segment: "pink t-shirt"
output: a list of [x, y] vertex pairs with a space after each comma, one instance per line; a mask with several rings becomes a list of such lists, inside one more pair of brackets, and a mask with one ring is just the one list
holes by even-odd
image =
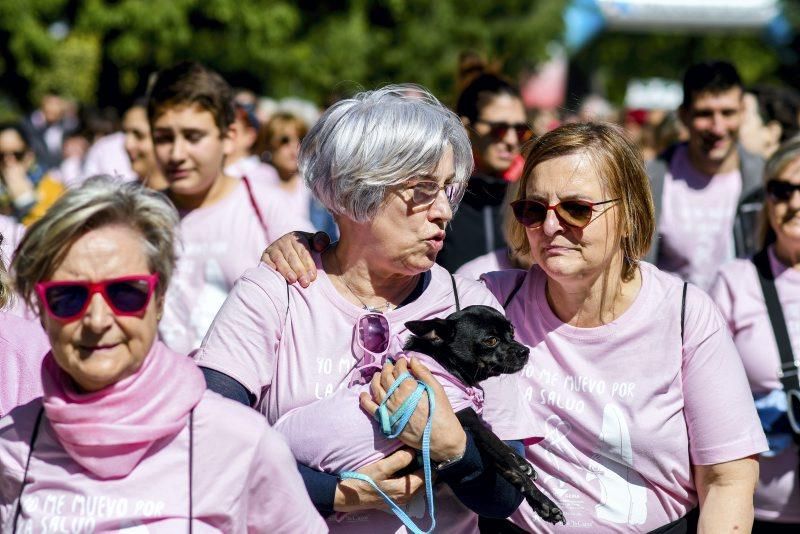
[[[749, 260], [735, 260], [723, 266], [710, 292], [728, 323], [748, 377], [753, 393], [765, 393], [783, 387], [776, 373], [780, 365], [780, 358], [755, 267], [753, 263]], [[793, 442], [789, 447], [772, 457], [760, 456], [760, 478], [755, 497], [755, 514], [758, 519], [800, 523], [800, 491], [798, 487], [798, 448]], [[800, 271], [787, 268], [775, 259], [773, 248], [768, 249], [771, 266], [794, 354], [800, 354]]]
[[[330, 396], [317, 402], [295, 408], [279, 418], [274, 426], [285, 438], [298, 462], [317, 470], [335, 474], [345, 471], [352, 471], [379, 460], [400, 448], [402, 444], [399, 440], [386, 438], [381, 432], [376, 421], [360, 408], [359, 397], [361, 392], [370, 392], [369, 383], [362, 380], [350, 387], [338, 389]], [[480, 414], [483, 410], [483, 391], [479, 388], [466, 386], [456, 379], [431, 357], [420, 353], [406, 353], [406, 357], [416, 356], [428, 368], [441, 384], [454, 412], [470, 407]], [[515, 439], [526, 440], [538, 437], [518, 435]]]
[[224, 174], [238, 178], [247, 177], [251, 180], [271, 184], [276, 183], [279, 179], [277, 172], [274, 167], [266, 163], [261, 162], [257, 156], [254, 155], [240, 159], [224, 168]]
[[0, 312], [0, 416], [7, 414], [15, 407], [26, 403], [42, 395], [41, 370], [42, 359], [50, 349], [49, 341], [38, 320], [25, 319], [5, 312]]
[[8, 268], [15, 249], [21, 240], [25, 231], [25, 227], [13, 218], [5, 215], [0, 215], [0, 234], [3, 237], [2, 244], [0, 244], [0, 256], [6, 268]]
[[[207, 390], [194, 410], [192, 462], [193, 531], [198, 533], [223, 532], [326, 532], [325, 524], [310, 501], [291, 453], [282, 438], [251, 410]], [[75, 463], [56, 439], [48, 420], [43, 418], [35, 443], [22, 498], [22, 512], [17, 532], [43, 533], [56, 532], [112, 532], [171, 533], [187, 531], [189, 510], [189, 428], [153, 447], [129, 475], [115, 479], [99, 479]], [[34, 423], [41, 408], [41, 399], [15, 409], [0, 422], [0, 524], [10, 533], [31, 440]]]
[[[347, 387], [351, 374], [361, 357], [355, 344], [354, 326], [364, 310], [347, 301], [334, 287], [324, 271], [319, 255], [315, 255], [319, 277], [308, 289], [287, 285], [283, 277], [265, 265], [247, 271], [237, 283], [215, 320], [196, 357], [199, 365], [225, 373], [238, 381], [257, 397], [257, 406], [272, 425], [292, 409], [309, 405], [334, 394], [337, 390]], [[483, 381], [484, 395], [483, 417], [502, 440], [541, 435], [522, 398], [517, 376], [508, 375]], [[404, 325], [405, 321], [447, 316], [456, 310], [451, 277], [441, 266], [433, 265], [429, 286], [415, 301], [386, 314], [394, 335], [404, 340], [409, 334]], [[477, 516], [461, 504], [445, 484], [436, 486], [437, 522], [447, 532], [474, 532], [477, 528]], [[328, 525], [332, 531], [353, 532], [406, 532], [400, 521], [388, 513], [374, 510], [347, 514], [340, 522], [329, 518]], [[499, 304], [480, 283], [455, 277], [461, 306], [483, 304], [499, 309]], [[430, 524], [426, 516], [419, 524]], [[369, 425], [368, 417], [359, 418]]]
[[258, 264], [263, 251], [272, 241], [293, 230], [313, 231], [310, 222], [285, 209], [285, 199], [269, 185], [250, 180], [252, 191], [263, 220], [259, 218], [242, 182], [225, 197], [213, 205], [181, 213], [180, 231], [181, 245], [175, 272], [166, 296], [164, 314], [159, 326], [160, 337], [170, 348], [180, 353], [188, 353], [199, 346], [214, 317], [226, 298], [234, 283], [245, 270]]
[[724, 322], [710, 298], [693, 285], [688, 288], [683, 348], [681, 348], [681, 280], [642, 262], [642, 288], [629, 309], [613, 322], [595, 328], [579, 328], [560, 322], [549, 306], [545, 295], [546, 275], [536, 265], [529, 271], [507, 271], [485, 275], [486, 283], [498, 299], [503, 300], [523, 275], [525, 281], [505, 312], [515, 325], [517, 338], [531, 348], [531, 361], [522, 372], [528, 383], [524, 394], [537, 418], [545, 422], [545, 439], [540, 445], [527, 448], [527, 457], [539, 472], [538, 483], [563, 510], [568, 525], [552, 526], [541, 521], [525, 503], [514, 516], [514, 521], [536, 532], [647, 532], [681, 517], [698, 504], [690, 466], [715, 464], [754, 455], [768, 448], [754, 407], [740, 359]]
[[72, 179], [64, 184], [68, 186], [78, 186], [89, 177], [100, 174], [106, 174], [119, 177], [127, 181], [136, 180], [136, 175], [131, 166], [130, 160], [124, 148], [125, 138], [124, 132], [116, 132], [98, 139], [88, 150], [83, 166], [83, 171]]
[[728, 173], [709, 176], [696, 170], [690, 163], [686, 146], [682, 145], [675, 151], [669, 172], [665, 175], [662, 199], [662, 210], [659, 223], [660, 246], [657, 264], [660, 269], [674, 273], [705, 290], [709, 288], [720, 266], [734, 257], [733, 222], [742, 185], [741, 173], [738, 169]]
[[462, 265], [455, 273], [470, 279], [477, 280], [481, 275], [485, 273], [503, 270], [512, 268], [511, 262], [508, 256], [508, 250], [504, 247], [493, 251], [478, 257]]
[[274, 167], [266, 163], [261, 162], [255, 155], [239, 160], [225, 168], [225, 174], [237, 177], [246, 176], [252, 180], [273, 186], [284, 197], [284, 209], [304, 219], [309, 219], [311, 198], [311, 193], [302, 180], [297, 181], [295, 190], [289, 191], [280, 186], [280, 178]]

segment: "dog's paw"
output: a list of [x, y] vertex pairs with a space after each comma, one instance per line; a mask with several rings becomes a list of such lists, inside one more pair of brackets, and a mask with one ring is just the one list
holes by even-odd
[[531, 464], [523, 457], [516, 454], [511, 454], [509, 458], [511, 465], [519, 472], [523, 474], [533, 480], [536, 480], [538, 476], [535, 470]]
[[526, 500], [537, 514], [544, 520], [552, 524], [560, 523], [567, 524], [563, 513], [560, 508], [553, 503], [549, 498], [537, 489], [533, 494], [527, 493], [525, 496]]

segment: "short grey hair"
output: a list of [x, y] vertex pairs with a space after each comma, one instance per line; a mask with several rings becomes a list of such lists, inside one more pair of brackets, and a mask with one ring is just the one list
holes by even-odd
[[387, 86], [377, 90], [358, 93], [352, 98], [339, 101], [327, 110], [304, 138], [299, 155], [299, 170], [309, 188], [320, 202], [334, 214], [343, 215], [357, 222], [366, 222], [375, 215], [385, 198], [387, 188], [401, 184], [417, 175], [433, 172], [449, 146], [453, 150], [455, 174], [454, 183], [466, 184], [473, 170], [472, 151], [466, 131], [457, 115], [445, 107], [429, 92], [420, 86], [404, 84]]
[[45, 215], [30, 226], [16, 251], [11, 266], [16, 289], [24, 301], [33, 309], [39, 308], [34, 304], [35, 284], [49, 279], [61, 263], [75, 241], [92, 230], [111, 225], [121, 225], [131, 228], [141, 235], [145, 254], [151, 271], [159, 274], [159, 283], [155, 293], [160, 297], [165, 294], [174, 270], [176, 231], [179, 219], [176, 209], [163, 194], [147, 188], [137, 182], [123, 182], [118, 178], [105, 175], [99, 175], [88, 179], [82, 186], [69, 190], [47, 211]]

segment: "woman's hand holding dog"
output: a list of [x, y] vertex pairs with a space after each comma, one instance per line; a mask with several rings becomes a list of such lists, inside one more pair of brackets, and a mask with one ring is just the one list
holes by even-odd
[[[382, 491], [399, 504], [404, 505], [424, 486], [424, 478], [421, 469], [405, 475], [397, 476], [397, 472], [403, 470], [416, 461], [416, 451], [403, 447], [385, 458], [363, 467], [356, 471], [370, 477]], [[338, 512], [350, 512], [369, 509], [380, 509], [389, 510], [382, 497], [367, 483], [354, 479], [347, 479], [339, 482], [336, 488], [334, 500], [334, 510]]]
[[[404, 358], [400, 358], [394, 366], [387, 361], [381, 372], [374, 375], [371, 382], [372, 399], [367, 393], [362, 393], [360, 399], [361, 407], [373, 416], [378, 408], [378, 404], [384, 400], [387, 391], [399, 375], [409, 371], [416, 379], [428, 384], [434, 393], [435, 407], [432, 422], [430, 452], [432, 460], [437, 463], [463, 455], [466, 447], [466, 435], [451, 406], [443, 389], [427, 368], [414, 357], [410, 363]], [[422, 436], [428, 417], [428, 407], [427, 394], [422, 398], [405, 428], [399, 436], [400, 440], [408, 446], [418, 450], [422, 448]], [[413, 381], [407, 380], [398, 387], [386, 404], [390, 412], [396, 411], [408, 396], [417, 388]]]

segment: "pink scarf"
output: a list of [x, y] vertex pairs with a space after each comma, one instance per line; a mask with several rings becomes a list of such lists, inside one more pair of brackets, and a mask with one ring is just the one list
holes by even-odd
[[159, 341], [154, 344], [141, 367], [135, 374], [96, 392], [88, 393], [77, 393], [70, 377], [57, 365], [51, 352], [47, 354], [42, 366], [43, 402], [45, 413], [61, 445], [78, 464], [102, 479], [124, 477], [134, 469], [157, 440], [177, 435], [187, 424], [188, 414], [200, 400], [206, 388], [205, 380], [200, 370], [190, 358], [174, 353]]

